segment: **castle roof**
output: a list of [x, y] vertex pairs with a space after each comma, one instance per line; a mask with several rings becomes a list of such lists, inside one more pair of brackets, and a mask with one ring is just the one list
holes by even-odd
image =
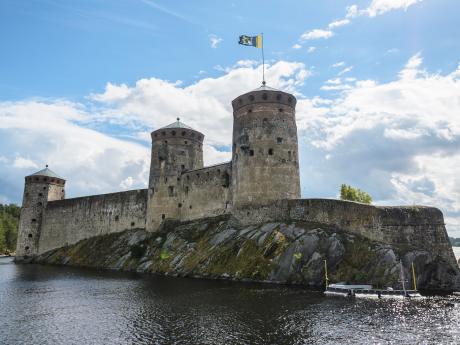
[[63, 178], [48, 168], [48, 165], [46, 165], [46, 168], [39, 171], [28, 176], [44, 176], [49, 177], [56, 178], [64, 180], [64, 178]]
[[261, 84], [263, 85], [261, 86], [260, 87], [253, 90], [250, 92], [259, 91], [275, 91], [284, 92], [282, 91], [281, 90], [270, 87], [265, 84]]
[[161, 129], [170, 128], [182, 128], [187, 129], [194, 130], [194, 129], [180, 121], [180, 118], [177, 118], [177, 121], [166, 126], [161, 128]]

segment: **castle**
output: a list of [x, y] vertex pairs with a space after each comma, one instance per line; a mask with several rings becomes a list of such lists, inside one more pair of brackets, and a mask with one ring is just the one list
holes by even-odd
[[152, 144], [150, 173], [148, 189], [130, 191], [69, 199], [65, 199], [65, 179], [52, 172], [48, 167], [25, 178], [25, 184], [16, 252], [17, 260], [26, 259], [56, 248], [72, 244], [90, 237], [137, 228], [145, 229], [151, 232], [157, 231], [166, 220], [185, 221], [239, 212], [260, 205], [266, 205], [281, 200], [300, 198], [300, 186], [297, 131], [295, 116], [296, 99], [293, 95], [264, 85], [233, 100], [233, 137], [231, 162], [203, 167], [203, 134], [181, 122], [179, 118], [174, 123], [151, 132]]

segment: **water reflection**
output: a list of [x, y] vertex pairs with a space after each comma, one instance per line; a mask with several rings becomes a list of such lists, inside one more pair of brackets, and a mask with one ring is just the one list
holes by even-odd
[[355, 301], [338, 298], [324, 298], [320, 292], [308, 292], [301, 288], [172, 278], [70, 268], [33, 265], [13, 265], [10, 259], [0, 258], [0, 265], [0, 344], [287, 344], [428, 343], [447, 344], [460, 342], [460, 300], [455, 298], [432, 298], [417, 302]]

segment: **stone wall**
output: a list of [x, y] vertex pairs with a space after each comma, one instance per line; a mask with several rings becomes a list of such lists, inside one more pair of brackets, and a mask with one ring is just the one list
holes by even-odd
[[92, 196], [48, 202], [47, 206], [43, 213], [43, 218], [41, 224], [41, 231], [38, 248], [38, 252], [41, 253], [67, 245], [73, 244], [81, 240], [100, 235], [123, 231], [129, 229], [145, 229], [146, 210], [147, 198], [147, 189]]
[[395, 207], [375, 206], [339, 200], [327, 199], [303, 199], [299, 200], [283, 200], [263, 206], [248, 207], [243, 210], [233, 209], [233, 216], [243, 225], [258, 224], [270, 221], [307, 221], [326, 225], [359, 235], [374, 241], [383, 243], [412, 246], [438, 254], [451, 263], [455, 263], [455, 258], [451, 247], [449, 243], [442, 212], [438, 209], [433, 207], [415, 206]]
[[180, 220], [188, 220], [216, 216], [230, 212], [231, 208], [231, 162], [217, 165], [183, 173], [181, 177], [181, 188], [179, 200], [180, 206]]

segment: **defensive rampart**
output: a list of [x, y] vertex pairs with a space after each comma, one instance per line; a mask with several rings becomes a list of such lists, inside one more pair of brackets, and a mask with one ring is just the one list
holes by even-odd
[[300, 199], [298, 200], [281, 200], [265, 206], [251, 207], [233, 211], [235, 218], [244, 225], [259, 224], [270, 221], [283, 221], [292, 222], [305, 221], [323, 224], [365, 237], [372, 241], [390, 244], [404, 244], [439, 254], [451, 263], [455, 263], [455, 258], [448, 239], [442, 212], [438, 208], [421, 206], [392, 207], [367, 205], [353, 202], [329, 199]]
[[129, 229], [145, 229], [146, 210], [147, 200], [147, 189], [84, 197], [48, 202], [47, 206], [44, 212], [39, 243], [38, 253], [42, 253], [57, 248], [75, 243], [81, 240], [104, 234], [119, 232]]

